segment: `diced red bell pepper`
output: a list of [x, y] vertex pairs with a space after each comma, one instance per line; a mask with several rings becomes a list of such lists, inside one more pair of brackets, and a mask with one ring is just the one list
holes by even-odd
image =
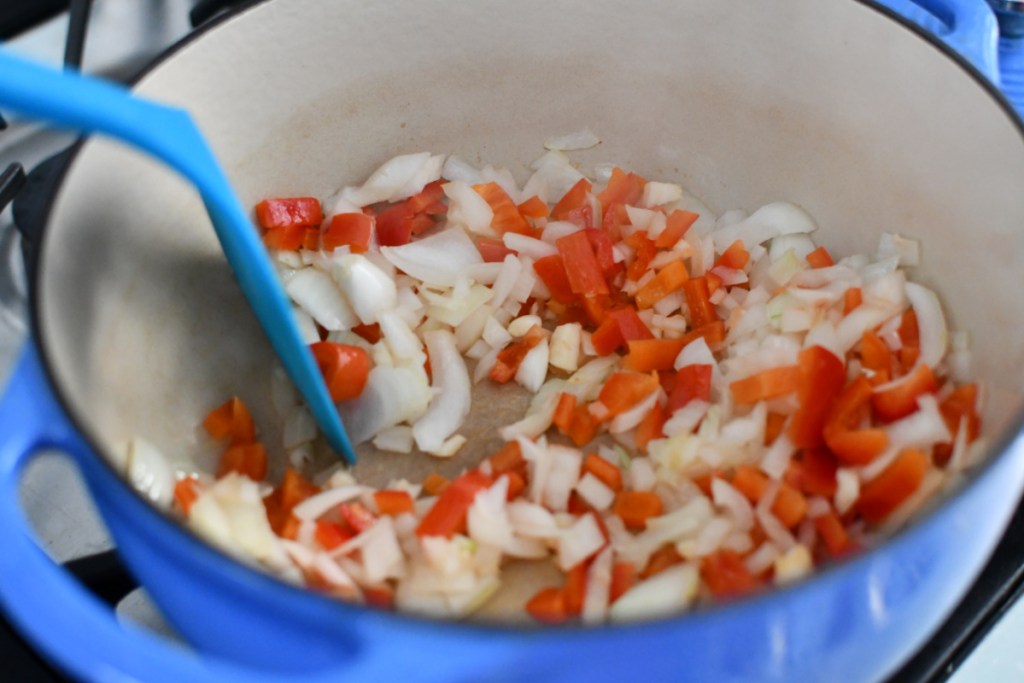
[[870, 523], [877, 523], [883, 520], [917, 490], [923, 480], [929, 466], [928, 457], [921, 450], [909, 449], [902, 452], [893, 463], [875, 478], [863, 485], [856, 506], [857, 511]]
[[730, 388], [736, 403], [747, 404], [778, 397], [794, 392], [800, 387], [800, 366], [781, 366], [759, 372], [749, 377], [731, 383]]
[[564, 304], [572, 303], [577, 297], [572, 288], [561, 255], [553, 254], [537, 259], [534, 263], [534, 270], [547, 287], [555, 301]]
[[633, 260], [626, 269], [626, 278], [635, 282], [640, 280], [647, 272], [658, 251], [654, 241], [648, 238], [645, 232], [637, 231], [627, 237], [623, 242], [634, 249], [634, 256]]
[[562, 258], [572, 293], [579, 295], [607, 295], [609, 290], [589, 239], [585, 231], [578, 231], [557, 239], [556, 245]]
[[503, 262], [506, 256], [511, 255], [515, 255], [516, 252], [506, 246], [502, 240], [490, 238], [478, 238], [476, 245], [482, 257], [485, 262]]
[[473, 190], [485, 200], [492, 210], [493, 216], [491, 227], [500, 234], [511, 232], [523, 234], [532, 234], [532, 229], [526, 220], [520, 213], [516, 205], [502, 187], [494, 182], [473, 185]]
[[806, 258], [807, 262], [813, 268], [822, 268], [834, 265], [834, 261], [828, 251], [824, 246], [819, 246], [818, 248], [808, 254]]
[[255, 440], [255, 424], [247, 407], [236, 395], [209, 413], [204, 420], [203, 425], [206, 431], [215, 439], [229, 439], [231, 443], [247, 443]]
[[[680, 259], [671, 262], [659, 271], [655, 277], [648, 281], [637, 291], [635, 299], [638, 308], [642, 309], [651, 308], [660, 300], [672, 293], [686, 287], [689, 277], [686, 267]], [[698, 325], [695, 321], [694, 326], [699, 327], [703, 322]]]
[[755, 591], [759, 585], [757, 579], [750, 573], [739, 554], [733, 551], [722, 549], [702, 558], [700, 565], [700, 573], [704, 582], [715, 597], [720, 598], [733, 598]]
[[367, 381], [371, 363], [368, 353], [361, 347], [326, 341], [311, 344], [311, 350], [324, 378], [333, 401], [338, 402], [356, 398], [362, 393]]
[[285, 251], [294, 251], [304, 246], [308, 230], [308, 226], [298, 225], [270, 229], [265, 232], [262, 238], [264, 245], [269, 248]]
[[696, 328], [719, 320], [715, 306], [710, 302], [710, 294], [706, 275], [688, 280], [682, 286], [690, 313], [692, 326]]
[[919, 396], [929, 393], [935, 393], [938, 389], [938, 383], [930, 367], [924, 363], [918, 363], [910, 374], [900, 380], [893, 386], [887, 389], [873, 393], [871, 397], [871, 403], [875, 416], [883, 422], [891, 422], [917, 411], [917, 400]]
[[535, 195], [520, 203], [517, 208], [520, 214], [525, 218], [532, 218], [536, 219], [548, 217], [548, 206], [539, 196]]
[[551, 218], [555, 220], [568, 220], [570, 212], [583, 206], [592, 188], [591, 184], [586, 178], [581, 178], [559, 201], [554, 207], [551, 212]]
[[622, 265], [614, 261], [614, 250], [613, 243], [607, 233], [602, 230], [592, 229], [587, 229], [585, 232], [590, 243], [596, 259], [601, 270], [607, 281], [611, 281], [622, 269]]
[[607, 409], [609, 418], [626, 411], [635, 406], [660, 387], [660, 383], [656, 374], [643, 374], [628, 372], [616, 372], [609, 377], [599, 394], [598, 399]]
[[256, 481], [262, 481], [266, 475], [268, 466], [268, 460], [266, 451], [263, 445], [257, 442], [231, 444], [222, 454], [217, 474], [218, 479], [231, 472], [235, 472]]
[[672, 249], [698, 219], [699, 215], [692, 212], [681, 210], [676, 210], [668, 215], [665, 229], [661, 232], [655, 240], [655, 246], [661, 249]]
[[609, 207], [615, 204], [636, 206], [642, 197], [644, 187], [647, 181], [635, 173], [626, 173], [616, 166], [612, 171], [607, 186], [597, 196], [603, 211], [607, 212]]
[[743, 268], [749, 260], [749, 254], [741, 240], [736, 240], [724, 251], [716, 262], [716, 266], [722, 266], [727, 268], [739, 270]]
[[288, 198], [266, 199], [258, 203], [256, 207], [256, 214], [259, 225], [266, 230], [296, 227], [320, 226], [323, 221], [323, 214], [319, 200], [312, 197], [300, 197], [296, 198]]
[[667, 410], [670, 414], [676, 410], [683, 407], [693, 400], [709, 401], [713, 367], [709, 364], [693, 364], [684, 366], [677, 371], [674, 387], [668, 398]]
[[791, 441], [799, 448], [809, 448], [821, 446], [824, 440], [823, 431], [832, 403], [842, 390], [846, 376], [844, 363], [832, 352], [820, 346], [813, 346], [801, 351], [798, 356], [798, 363], [800, 370], [799, 386], [797, 391], [798, 409], [791, 419], [787, 433]]
[[423, 517], [415, 532], [419, 536], [441, 536], [450, 537], [465, 530], [468, 511], [478, 493], [492, 485], [491, 479], [478, 470], [471, 470], [455, 479], [440, 494], [437, 500]]
[[332, 251], [338, 247], [348, 245], [352, 253], [362, 253], [368, 250], [371, 240], [374, 221], [373, 217], [360, 213], [344, 213], [333, 216], [322, 236], [323, 250]]

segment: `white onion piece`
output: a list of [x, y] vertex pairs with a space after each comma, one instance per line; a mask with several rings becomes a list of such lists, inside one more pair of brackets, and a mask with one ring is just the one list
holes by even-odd
[[629, 463], [626, 473], [629, 484], [632, 489], [646, 491], [653, 489], [657, 482], [657, 476], [653, 466], [648, 458], [632, 458]]
[[780, 480], [785, 473], [792, 457], [797, 449], [787, 435], [785, 430], [787, 422], [782, 431], [764, 453], [760, 465], [761, 469], [773, 479]]
[[612, 548], [607, 547], [596, 556], [587, 571], [584, 596], [581, 615], [581, 619], [584, 624], [597, 624], [606, 620], [609, 603], [613, 560]]
[[523, 187], [522, 196], [527, 198], [537, 195], [545, 202], [549, 204], [555, 203], [584, 176], [572, 164], [566, 155], [555, 150], [548, 152], [530, 165], [535, 171]]
[[876, 327], [898, 313], [893, 308], [863, 303], [841, 319], [836, 328], [836, 340], [839, 349], [829, 349], [834, 351], [839, 350], [842, 356], [857, 343], [861, 340], [865, 332]]
[[371, 174], [364, 184], [358, 188], [346, 188], [342, 190], [341, 197], [360, 207], [384, 201], [399, 201], [421, 191], [426, 184], [440, 178], [441, 169], [444, 162], [444, 156], [433, 157], [429, 152], [422, 152], [397, 156], [389, 160]]
[[519, 204], [525, 199], [521, 194], [514, 176], [507, 168], [496, 168], [491, 165], [486, 165], [480, 171], [480, 175], [483, 183], [487, 183], [492, 182], [498, 185], [509, 197], [514, 203]]
[[578, 323], [566, 323], [556, 327], [551, 337], [549, 362], [554, 367], [569, 372], [575, 372], [578, 367], [582, 329], [582, 325]]
[[502, 349], [512, 341], [513, 337], [506, 328], [499, 323], [492, 315], [487, 320], [483, 328], [482, 339], [495, 349]]
[[754, 517], [753, 509], [747, 498], [731, 485], [718, 477], [713, 477], [712, 482], [712, 494], [715, 505], [727, 510], [739, 530], [746, 531], [753, 527]]
[[200, 535], [239, 558], [248, 561], [254, 560], [274, 569], [282, 569], [291, 566], [287, 553], [270, 526], [263, 503], [260, 485], [244, 476], [231, 472], [203, 490], [191, 507], [188, 522]]
[[334, 488], [329, 488], [304, 500], [293, 508], [292, 513], [301, 520], [315, 520], [328, 511], [340, 504], [354, 500], [365, 494], [373, 492], [370, 487], [359, 485], [350, 485]]
[[649, 181], [644, 187], [640, 204], [647, 208], [666, 205], [680, 200], [683, 196], [683, 189], [679, 184], [654, 181]]
[[682, 434], [688, 434], [692, 432], [708, 412], [710, 404], [704, 400], [694, 399], [675, 411], [663, 427], [663, 432], [670, 437]]
[[548, 341], [544, 339], [528, 351], [521, 361], [514, 377], [516, 382], [532, 393], [537, 393], [546, 380], [549, 358], [549, 348]]
[[933, 291], [914, 282], [907, 282], [905, 286], [906, 295], [910, 302], [916, 315], [918, 323], [920, 344], [920, 355], [919, 360], [934, 369], [946, 355], [948, 343], [948, 333], [945, 318], [938, 298]]
[[565, 391], [572, 394], [581, 402], [594, 400], [617, 361], [616, 356], [603, 356], [590, 361], [568, 378], [565, 385]]
[[507, 505], [509, 519], [516, 534], [528, 538], [547, 540], [558, 538], [560, 531], [557, 523], [551, 512], [541, 505], [522, 500], [515, 500]]
[[685, 366], [694, 365], [710, 365], [713, 367], [717, 366], [717, 362], [706, 341], [702, 336], [684, 346], [674, 361], [674, 368], [678, 370]]
[[350, 438], [355, 445], [370, 439], [382, 429], [395, 425], [401, 422], [414, 420], [424, 413], [431, 399], [431, 391], [424, 372], [420, 369], [377, 366], [370, 370], [366, 385], [360, 397], [340, 403], [338, 407]]
[[558, 538], [558, 552], [557, 559], [558, 565], [562, 570], [567, 572], [575, 566], [600, 550], [606, 543], [602, 532], [594, 514], [586, 514], [581, 516], [568, 528], [562, 531]]
[[361, 537], [365, 537], [360, 547], [366, 581], [371, 584], [378, 583], [390, 578], [401, 578], [404, 567], [404, 558], [396, 536], [391, 516], [381, 516], [375, 524], [350, 542], [355, 541]]
[[837, 512], [842, 515], [849, 511], [860, 495], [860, 479], [855, 470], [848, 468], [839, 468], [836, 473], [837, 489], [834, 498], [834, 502]]
[[311, 315], [301, 308], [293, 306], [292, 311], [303, 342], [308, 345], [320, 341], [320, 334], [315, 321]]
[[535, 315], [524, 315], [512, 320], [508, 325], [508, 332], [514, 337], [523, 337], [530, 332], [533, 328], [538, 327], [543, 323], [540, 317]]
[[442, 178], [451, 181], [461, 181], [469, 185], [476, 185], [485, 182], [479, 170], [464, 160], [454, 155], [449, 155], [442, 168], [441, 174]]
[[632, 230], [647, 230], [659, 212], [649, 209], [627, 205], [625, 208]]
[[774, 580], [776, 584], [781, 585], [791, 583], [807, 575], [813, 567], [813, 561], [809, 551], [803, 544], [796, 544], [774, 561]]
[[168, 508], [172, 500], [176, 479], [174, 472], [163, 453], [151, 443], [141, 438], [135, 437], [128, 442], [124, 459], [124, 471], [134, 487], [160, 508]]
[[794, 233], [794, 234], [779, 235], [771, 240], [768, 254], [771, 262], [776, 262], [788, 252], [792, 252], [793, 256], [798, 259], [805, 259], [808, 254], [814, 251], [817, 247], [812, 239], [805, 234]]
[[530, 439], [538, 437], [550, 428], [565, 381], [557, 378], [550, 380], [543, 385], [533, 398], [525, 416], [517, 422], [499, 428], [499, 436], [508, 441], [523, 437]]
[[505, 256], [500, 272], [492, 288], [492, 297], [489, 302], [491, 306], [498, 307], [502, 306], [505, 302], [522, 271], [522, 264], [515, 255], [510, 254]]
[[400, 270], [430, 285], [452, 286], [465, 270], [483, 261], [474, 243], [461, 228], [449, 228], [433, 235], [396, 247], [382, 247], [381, 252], [385, 258]]
[[723, 517], [714, 517], [707, 522], [693, 541], [690, 551], [690, 557], [703, 557], [712, 553], [720, 548], [733, 529], [733, 523], [730, 519]]
[[422, 344], [420, 340], [397, 311], [386, 311], [379, 316], [379, 322], [383, 340], [387, 345], [391, 353], [395, 358], [421, 365], [425, 359]]
[[469, 509], [467, 520], [468, 530], [470, 537], [479, 542], [488, 544], [503, 549], [513, 541], [513, 529], [507, 513], [506, 502], [509, 480], [507, 476], [501, 476], [492, 486], [476, 495]]
[[917, 240], [909, 239], [893, 233], [883, 233], [880, 237], [877, 255], [881, 259], [889, 258], [893, 256], [897, 257], [899, 266], [907, 266], [911, 267], [918, 266], [920, 261], [920, 245]]
[[609, 610], [609, 619], [614, 622], [625, 622], [670, 615], [684, 610], [690, 605], [697, 593], [699, 585], [699, 572], [692, 563], [683, 563], [669, 568], [634, 586], [613, 603]]
[[600, 140], [594, 133], [587, 128], [582, 129], [563, 135], [548, 138], [544, 143], [544, 148], [550, 150], [569, 151], [589, 149], [599, 144]]
[[449, 226], [457, 226], [474, 233], [487, 237], [498, 237], [496, 233], [491, 226], [493, 219], [493, 211], [484, 198], [466, 183], [459, 181], [443, 184], [442, 188], [449, 201], [449, 208], [447, 214], [447, 218]]
[[322, 271], [312, 268], [307, 268], [297, 272], [285, 285], [285, 290], [294, 302], [322, 326], [328, 330], [337, 331], [346, 331], [357, 325], [359, 321], [333, 279]]
[[609, 508], [613, 502], [615, 497], [615, 492], [610, 488], [601, 480], [588, 471], [580, 480], [575, 489], [576, 492], [593, 508], [598, 511], [603, 511]]
[[930, 394], [924, 394], [918, 397], [918, 410], [905, 417], [888, 424], [884, 428], [889, 440], [889, 447], [902, 449], [912, 448], [927, 449], [936, 443], [944, 443], [952, 441], [952, 437], [940, 411], [936, 397]]
[[717, 253], [721, 253], [737, 240], [741, 241], [747, 249], [781, 235], [797, 233], [810, 233], [817, 229], [815, 221], [802, 209], [788, 202], [774, 202], [760, 208], [748, 217], [734, 224], [715, 230], [712, 234]]
[[384, 451], [399, 453], [411, 453], [414, 442], [411, 428], [404, 425], [397, 425], [379, 431], [374, 438], [372, 443], [377, 448]]
[[372, 324], [377, 322], [381, 314], [395, 307], [397, 303], [397, 290], [394, 280], [369, 259], [360, 254], [345, 254], [336, 259], [332, 275], [344, 293], [356, 314], [364, 324]]
[[432, 399], [426, 412], [413, 426], [413, 435], [419, 449], [429, 452], [439, 450], [445, 442], [462, 424], [470, 409], [471, 387], [465, 362], [458, 350], [453, 333], [442, 330], [431, 330], [424, 335], [430, 360], [435, 390], [439, 392]]
[[567, 221], [549, 221], [542, 232], [541, 236], [541, 240], [547, 243], [554, 245], [560, 238], [579, 231], [581, 228], [574, 223]]
[[541, 500], [549, 509], [556, 511], [563, 511], [567, 509], [571, 492], [576, 486], [579, 480], [583, 457], [581, 452], [576, 449], [559, 445], [552, 444], [547, 446], [547, 456], [550, 462], [550, 468], [544, 483]]
[[527, 256], [535, 260], [560, 253], [553, 244], [543, 240], [512, 232], [507, 232], [501, 237], [505, 246], [521, 255]]

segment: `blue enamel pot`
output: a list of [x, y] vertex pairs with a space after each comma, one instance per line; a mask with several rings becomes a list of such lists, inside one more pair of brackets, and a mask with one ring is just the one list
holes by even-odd
[[[88, 681], [522, 681], [571, 680], [876, 681], [895, 670], [948, 615], [987, 559], [1017, 504], [1024, 481], [1024, 451], [1019, 436], [1024, 410], [1024, 338], [1014, 333], [1024, 311], [1017, 281], [1024, 265], [1024, 143], [1021, 122], [997, 90], [995, 18], [979, 0], [892, 1], [886, 7], [864, 0], [705, 0], [453, 2], [275, 0], [250, 5], [176, 47], [137, 83], [141, 95], [187, 107], [210, 140], [245, 202], [298, 193], [325, 197], [396, 153], [429, 150], [524, 170], [547, 137], [587, 126], [603, 143], [577, 156], [583, 165], [612, 161], [651, 177], [675, 178], [717, 210], [787, 199], [806, 207], [822, 226], [817, 239], [835, 253], [871, 252], [884, 231], [922, 240], [922, 263], [913, 276], [939, 292], [953, 328], [971, 331], [975, 373], [985, 386], [987, 459], [889, 541], [784, 589], [670, 618], [624, 626], [527, 629], [509, 626], [445, 623], [355, 607], [290, 586], [216, 551], [136, 492], [116, 464], [119, 444], [142, 435], [180, 464], [209, 459], [195, 428], [200, 411], [233, 393], [245, 396], [271, 444], [279, 433], [268, 393], [271, 352], [231, 276], [197, 197], [174, 174], [111, 142], [92, 138], [79, 146], [52, 201], [31, 282], [32, 333], [0, 403], [0, 599], [4, 612], [47, 656], [72, 675]], [[77, 464], [126, 562], [189, 648], [122, 624], [38, 549], [19, 504], [16, 484], [26, 463], [43, 449], [59, 449]], [[437, 466], [366, 455], [359, 465], [371, 474], [397, 468], [411, 478]]]

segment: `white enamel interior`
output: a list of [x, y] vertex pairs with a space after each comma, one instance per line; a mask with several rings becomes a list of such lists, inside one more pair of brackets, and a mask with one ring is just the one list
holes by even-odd
[[[396, 153], [428, 150], [510, 167], [522, 176], [546, 137], [587, 126], [604, 141], [596, 149], [573, 155], [585, 167], [613, 161], [649, 177], [680, 181], [718, 210], [787, 199], [805, 206], [823, 226], [817, 238], [835, 254], [873, 251], [881, 231], [894, 231], [923, 240], [923, 264], [915, 277], [940, 291], [954, 328], [972, 330], [977, 372], [988, 388], [987, 428], [995, 434], [1020, 413], [1024, 368], [1024, 335], [1013, 334], [1024, 314], [1019, 285], [1024, 259], [1024, 147], [1019, 129], [982, 86], [932, 45], [864, 4], [851, 0], [709, 0], [614, 2], [387, 0], [376, 2], [294, 0], [265, 3], [197, 38], [141, 81], [140, 94], [188, 107], [213, 143], [247, 206], [266, 196], [309, 194], [325, 197]], [[269, 444], [279, 443], [269, 397], [269, 349], [227, 269], [200, 204], [189, 188], [171, 174], [115, 144], [92, 140], [77, 158], [52, 214], [41, 263], [39, 317], [46, 356], [75, 415], [105, 450], [134, 435], [144, 435], [177, 460], [210, 455], [196, 425], [204, 411], [236, 392], [252, 406]], [[464, 466], [475, 452], [466, 448], [466, 458], [444, 464], [449, 470]], [[432, 462], [408, 468], [413, 474], [438, 467]], [[393, 471], [405, 459], [374, 465]]]

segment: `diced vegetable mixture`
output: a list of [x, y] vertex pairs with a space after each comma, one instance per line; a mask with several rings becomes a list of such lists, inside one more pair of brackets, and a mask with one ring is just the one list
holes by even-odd
[[[936, 294], [904, 275], [919, 260], [916, 241], [884, 233], [875, 254], [842, 257], [811, 241], [816, 221], [798, 206], [783, 202], [716, 215], [677, 184], [649, 179], [615, 166], [598, 167], [588, 179], [556, 148], [538, 159], [522, 188], [508, 170], [473, 166], [455, 156], [408, 154], [389, 160], [359, 187], [346, 187], [325, 201], [310, 197], [265, 199], [256, 206], [256, 218], [318, 364], [355, 443], [445, 459], [466, 446], [460, 430], [471, 412], [489, 410], [472, 402], [474, 384], [496, 383], [533, 394], [526, 413], [496, 429], [506, 444], [452, 479], [435, 474], [415, 484], [398, 478], [382, 489], [362, 485], [342, 468], [318, 476], [303, 471], [317, 428], [278, 367], [273, 374], [274, 401], [284, 421], [284, 443], [264, 443], [242, 398], [196, 409], [207, 433], [224, 445], [217, 474], [179, 473], [172, 503], [195, 529], [222, 546], [293, 581], [347, 600], [422, 614], [461, 617], [480, 609], [500, 588], [509, 563], [551, 563], [561, 576], [521, 604], [538, 623], [625, 621], [678, 612], [698, 603], [732, 598], [799, 579], [820, 565], [878, 543], [980, 455], [979, 387], [970, 381], [967, 335], [949, 331]], [[268, 453], [286, 455], [292, 464], [279, 481], [267, 482]]]

